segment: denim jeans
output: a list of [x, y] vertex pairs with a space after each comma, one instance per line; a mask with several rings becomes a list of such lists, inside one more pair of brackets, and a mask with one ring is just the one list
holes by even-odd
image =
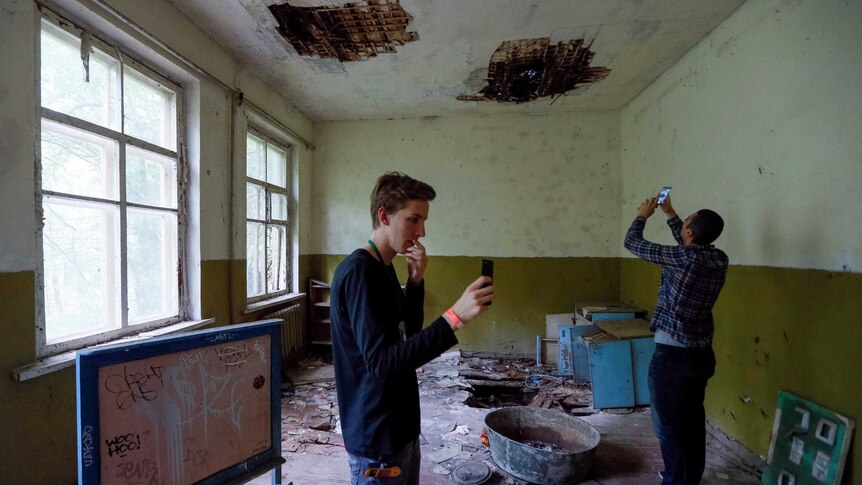
[[[385, 459], [365, 457], [348, 453], [348, 457], [351, 474], [351, 485], [369, 485], [373, 484], [388, 485], [419, 485], [421, 457], [418, 435], [415, 439], [394, 455]], [[364, 473], [371, 463], [382, 463], [387, 466], [398, 466], [402, 469], [400, 476], [392, 478], [365, 477]]]
[[650, 364], [648, 378], [653, 423], [659, 442], [664, 463], [663, 485], [695, 485], [699, 483], [705, 467], [705, 413], [703, 405], [706, 385], [715, 370], [715, 358], [712, 349], [691, 349], [657, 344]]

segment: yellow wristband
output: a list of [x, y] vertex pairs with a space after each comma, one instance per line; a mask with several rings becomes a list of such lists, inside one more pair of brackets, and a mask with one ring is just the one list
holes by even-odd
[[459, 316], [450, 308], [443, 312], [445, 316], [449, 318], [456, 330], [462, 328], [464, 325]]

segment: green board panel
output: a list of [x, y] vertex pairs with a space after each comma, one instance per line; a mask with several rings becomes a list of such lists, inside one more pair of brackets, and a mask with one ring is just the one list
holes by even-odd
[[768, 466], [763, 475], [763, 484], [788, 485], [819, 484], [840, 484], [846, 458], [855, 425], [854, 421], [812, 402], [785, 391], [780, 391], [767, 462]]

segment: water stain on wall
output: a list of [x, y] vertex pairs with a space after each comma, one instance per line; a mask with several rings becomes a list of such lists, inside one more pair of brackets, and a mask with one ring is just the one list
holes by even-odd
[[487, 84], [478, 94], [462, 94], [455, 99], [465, 101], [480, 101], [493, 100], [518, 103], [531, 101], [541, 97], [558, 97], [580, 85], [596, 82], [606, 77], [611, 71], [605, 67], [590, 66], [594, 53], [584, 39], [576, 39], [563, 42], [551, 43], [550, 37], [505, 41], [497, 48], [490, 58], [488, 71]]
[[364, 60], [382, 53], [396, 53], [395, 46], [418, 40], [418, 32], [407, 32], [407, 26], [413, 17], [403, 9], [397, 0], [367, 0], [338, 6], [300, 7], [292, 6], [287, 3], [268, 6], [279, 24], [278, 30], [297, 51], [301, 56], [316, 56], [326, 59], [337, 59], [342, 62]]

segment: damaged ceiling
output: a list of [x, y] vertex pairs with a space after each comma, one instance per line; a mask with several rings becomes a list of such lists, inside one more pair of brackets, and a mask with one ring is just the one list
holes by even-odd
[[535, 113], [621, 109], [737, 8], [744, 0], [367, 0], [359, 1], [311, 0], [171, 0], [181, 11], [247, 68], [276, 88], [289, 102], [315, 121], [443, 116], [465, 113]]

